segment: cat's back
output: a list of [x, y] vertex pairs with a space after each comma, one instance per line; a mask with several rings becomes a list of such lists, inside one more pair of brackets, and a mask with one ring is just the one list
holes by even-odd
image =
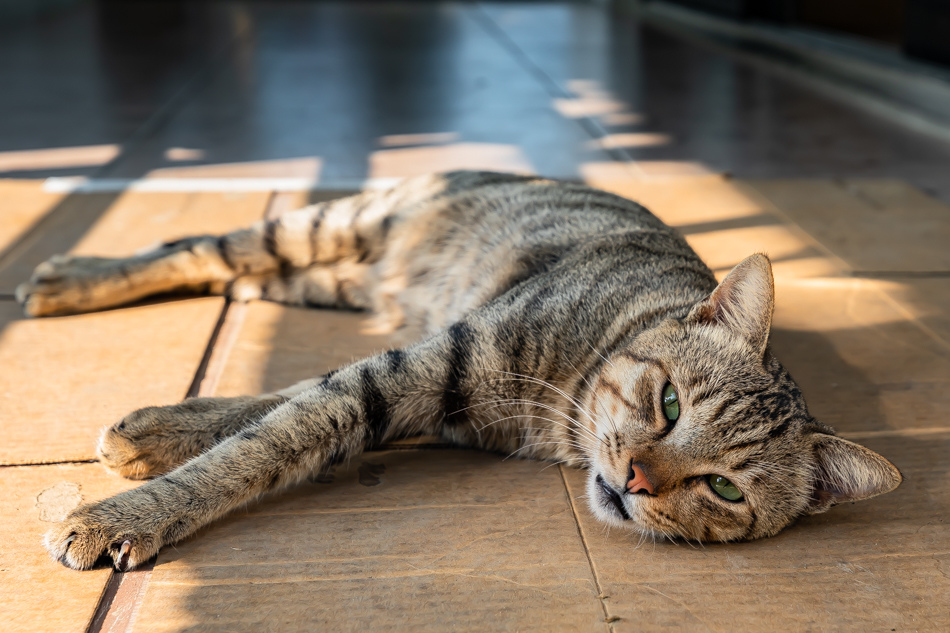
[[407, 311], [418, 305], [428, 305], [426, 329], [435, 329], [459, 319], [462, 315], [529, 280], [558, 271], [558, 292], [583, 291], [578, 285], [605, 282], [622, 286], [651, 279], [671, 292], [682, 286], [675, 273], [682, 270], [687, 286], [695, 286], [700, 295], [714, 287], [714, 276], [680, 235], [635, 201], [578, 183], [507, 174], [465, 171], [445, 173], [405, 182], [402, 187], [430, 192], [400, 224], [393, 227], [389, 248], [377, 267], [382, 284], [392, 294], [399, 294]]

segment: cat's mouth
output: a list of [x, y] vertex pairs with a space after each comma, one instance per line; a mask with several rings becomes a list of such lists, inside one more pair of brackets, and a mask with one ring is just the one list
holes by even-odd
[[612, 506], [624, 520], [631, 520], [632, 518], [627, 510], [619, 493], [615, 490], [604, 480], [602, 476], [598, 474], [595, 480], [602, 495], [602, 505], [607, 507]]

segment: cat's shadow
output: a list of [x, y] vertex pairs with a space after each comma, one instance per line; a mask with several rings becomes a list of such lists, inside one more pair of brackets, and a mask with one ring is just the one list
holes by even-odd
[[884, 430], [889, 428], [881, 404], [882, 388], [870, 379], [865, 372], [844, 360], [830, 339], [822, 333], [774, 328], [770, 340], [772, 351], [788, 370], [801, 388], [811, 414], [840, 432], [859, 432]]

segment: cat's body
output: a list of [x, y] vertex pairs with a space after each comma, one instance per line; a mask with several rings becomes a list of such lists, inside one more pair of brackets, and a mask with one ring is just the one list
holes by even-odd
[[590, 506], [601, 519], [652, 534], [710, 541], [740, 540], [772, 535], [801, 515], [890, 490], [901, 481], [897, 470], [877, 454], [839, 438], [809, 416], [798, 388], [767, 348], [773, 293], [770, 265], [764, 255], [747, 258], [718, 288], [712, 274], [679, 235], [637, 204], [581, 185], [493, 173], [457, 172], [408, 180], [394, 189], [316, 205], [226, 236], [186, 238], [129, 259], [59, 258], [41, 266], [17, 294], [30, 315], [78, 312], [113, 306], [159, 292], [194, 288], [227, 293], [239, 299], [262, 297], [293, 304], [372, 309], [381, 324], [424, 331], [421, 342], [376, 356], [282, 392], [259, 397], [192, 399], [175, 406], [139, 410], [106, 430], [100, 444], [101, 460], [127, 477], [157, 477], [137, 489], [76, 510], [46, 540], [52, 555], [70, 567], [89, 568], [104, 553], [128, 568], [248, 500], [381, 442], [418, 433], [440, 434], [452, 442], [590, 468]]

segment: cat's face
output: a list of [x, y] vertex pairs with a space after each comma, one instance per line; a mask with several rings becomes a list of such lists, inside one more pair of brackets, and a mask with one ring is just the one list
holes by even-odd
[[823, 511], [836, 503], [866, 498], [895, 488], [902, 479], [896, 468], [874, 452], [842, 439], [809, 416], [801, 392], [767, 347], [773, 296], [770, 265], [764, 256], [753, 256], [738, 266], [706, 301], [696, 306], [684, 321], [671, 320], [639, 336], [632, 346], [611, 355], [594, 388], [591, 402], [592, 430], [600, 439], [592, 450], [587, 496], [594, 514], [610, 524], [628, 526], [647, 534], [710, 541], [746, 540], [775, 534], [801, 515]]

